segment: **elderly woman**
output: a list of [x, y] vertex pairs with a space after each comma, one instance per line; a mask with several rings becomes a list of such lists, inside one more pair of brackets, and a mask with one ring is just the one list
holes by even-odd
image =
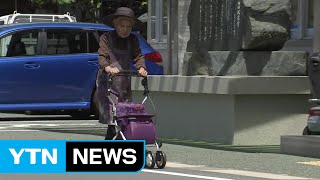
[[[107, 16], [104, 21], [107, 24], [115, 27], [115, 31], [110, 31], [105, 33], [100, 37], [99, 50], [99, 64], [100, 66], [97, 77], [97, 87], [99, 111], [99, 122], [101, 123], [108, 124], [108, 128], [105, 139], [112, 139], [116, 134], [114, 123], [111, 116], [110, 109], [110, 104], [106, 94], [107, 92], [107, 74], [115, 75], [122, 70], [130, 70], [130, 61], [133, 59], [134, 64], [140, 75], [147, 76], [144, 58], [141, 52], [137, 37], [130, 32], [135, 24], [140, 23], [138, 19], [135, 18], [134, 13], [130, 8], [121, 7], [117, 9], [115, 14]], [[111, 98], [116, 102], [121, 102], [128, 101], [131, 97], [131, 87], [130, 78], [125, 76], [114, 76], [111, 86]]]

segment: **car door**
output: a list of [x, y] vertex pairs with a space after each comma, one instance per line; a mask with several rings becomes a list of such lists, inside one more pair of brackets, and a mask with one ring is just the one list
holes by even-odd
[[[22, 104], [29, 103], [34, 101], [33, 95], [41, 92], [34, 88], [34, 84], [36, 83], [34, 77], [37, 76], [37, 71], [41, 66], [37, 63], [36, 63], [38, 59], [42, 59], [39, 55], [39, 39], [41, 30], [33, 29], [35, 30], [28, 30], [16, 31], [6, 35], [0, 37], [0, 92], [0, 104]], [[11, 108], [6, 106], [2, 108]]]
[[93, 89], [95, 85], [96, 74], [98, 67], [98, 57], [96, 52], [90, 53], [88, 43], [89, 35], [88, 31], [79, 29], [60, 29], [45, 29], [46, 35], [46, 58], [42, 60], [41, 64], [40, 75], [49, 78], [45, 79], [42, 79], [39, 88], [44, 89], [48, 94], [42, 98], [47, 102], [65, 103], [76, 102], [90, 102]]

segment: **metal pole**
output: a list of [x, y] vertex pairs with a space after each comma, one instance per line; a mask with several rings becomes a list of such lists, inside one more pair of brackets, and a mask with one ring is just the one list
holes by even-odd
[[179, 0], [172, 0], [173, 2], [173, 8], [172, 6], [173, 12], [173, 22], [175, 25], [173, 32], [174, 37], [173, 40], [173, 54], [174, 68], [173, 72], [175, 75], [178, 74], [179, 68], [179, 55], [178, 57], [179, 51], [179, 20], [181, 17], [179, 15]]
[[147, 40], [149, 43], [152, 39], [151, 34], [152, 29], [151, 26], [152, 28], [151, 24], [152, 10], [152, 5], [151, 7], [152, 1], [153, 0], [148, 0], [148, 12], [147, 27]]
[[298, 0], [298, 39], [303, 39], [305, 32], [305, 17], [306, 15], [305, 16], [306, 11], [305, 13], [306, 5], [305, 7], [306, 3], [305, 0]]
[[168, 3], [167, 6], [167, 47], [168, 63], [168, 74], [171, 75], [172, 73], [173, 68], [172, 63], [172, 34], [173, 30], [172, 21], [172, 1], [174, 0], [168, 0], [167, 3]]
[[163, 25], [164, 27], [163, 23], [164, 25], [163, 21], [164, 23], [163, 18], [164, 20], [163, 11], [164, 4], [163, 0], [155, 0], [159, 3], [158, 6], [155, 7], [163, 7], [161, 8], [157, 8], [158, 10], [157, 18], [158, 22], [157, 21], [158, 27], [157, 25], [158, 34], [157, 32], [158, 36], [157, 39], [158, 41], [156, 42], [163, 42]]
[[314, 3], [313, 8], [314, 19], [313, 24], [314, 28], [313, 45], [313, 53], [319, 53], [320, 51], [320, 10], [319, 12], [320, 6], [320, 1], [318, 0], [314, 0], [313, 3]]
[[156, 5], [154, 6], [156, 7], [155, 10], [155, 18], [156, 16], [155, 25], [155, 37], [157, 44], [160, 40], [160, 31], [159, 33], [161, 26], [161, 24], [159, 22], [159, 18], [161, 18], [160, 14], [160, 10], [162, 10], [162, 8], [157, 8], [159, 7], [163, 7], [159, 5], [163, 5], [162, 4], [160, 1], [162, 0], [154, 0], [156, 1], [152, 1], [155, 2]]

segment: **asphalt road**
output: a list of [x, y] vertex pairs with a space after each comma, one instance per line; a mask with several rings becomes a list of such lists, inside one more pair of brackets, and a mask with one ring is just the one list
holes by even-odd
[[[164, 143], [162, 149], [167, 154], [168, 162], [166, 168], [162, 170], [156, 169], [151, 170], [145, 169], [137, 174], [132, 175], [128, 174], [127, 175], [85, 174], [52, 174], [48, 175], [40, 174], [13, 174], [15, 175], [4, 174], [0, 175], [0, 180], [21, 179], [28, 180], [41, 179], [45, 179], [49, 180], [54, 179], [78, 180], [99, 179], [106, 178], [114, 180], [122, 179], [141, 180], [153, 179], [156, 180], [176, 180], [184, 179], [189, 180], [201, 179], [224, 180], [231, 179], [244, 180], [275, 179], [320, 179], [320, 159], [286, 155], [277, 153], [250, 153], [240, 150], [238, 151], [220, 150], [213, 148], [203, 148]], [[105, 125], [100, 124], [95, 120], [81, 120], [73, 119], [67, 116], [33, 116], [17, 114], [6, 114], [2, 113], [0, 116], [0, 139], [46, 139], [69, 140], [102, 140], [106, 129]]]

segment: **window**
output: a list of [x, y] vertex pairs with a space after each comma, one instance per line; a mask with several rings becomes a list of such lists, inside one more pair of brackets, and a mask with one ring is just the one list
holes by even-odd
[[298, 20], [297, 16], [298, 10], [298, 1], [296, 0], [291, 0], [291, 18], [290, 16], [291, 24], [291, 28], [297, 28], [298, 26]]
[[28, 15], [29, 16], [25, 16], [21, 15], [22, 16], [16, 16], [13, 22], [14, 23], [22, 23], [39, 22], [70, 22], [70, 21], [67, 17], [63, 17], [59, 18], [58, 16], [54, 17], [55, 16], [33, 16], [35, 17]]
[[291, 0], [291, 18], [290, 16], [291, 22], [291, 39], [308, 39], [312, 38], [313, 34], [313, 0]]
[[92, 32], [94, 31], [90, 32], [89, 33], [89, 53], [93, 53], [98, 52], [99, 46], [99, 36], [97, 32]]
[[106, 32], [108, 31], [98, 31], [98, 35], [100, 39], [101, 35], [105, 33]]
[[23, 56], [28, 55], [32, 56], [37, 54], [38, 42], [38, 37], [39, 31], [37, 30], [30, 30], [26, 31], [22, 31], [13, 33], [2, 38], [1, 39], [0, 41], [1, 57], [6, 57]]
[[151, 29], [148, 29], [148, 41], [159, 42], [166, 42], [167, 38], [167, 8], [168, 0], [149, 0], [148, 3], [150, 3], [148, 12], [151, 12], [151, 20], [150, 25], [151, 23]]
[[67, 54], [82, 53], [86, 53], [88, 52], [86, 31], [76, 30], [64, 30], [60, 29], [62, 30], [48, 30], [47, 33], [47, 53], [48, 55], [61, 54]]
[[314, 19], [313, 15], [314, 13], [313, 8], [313, 6], [314, 8], [313, 3], [314, 5], [313, 0], [311, 0], [309, 1], [308, 12], [308, 28], [313, 28], [313, 19]]

